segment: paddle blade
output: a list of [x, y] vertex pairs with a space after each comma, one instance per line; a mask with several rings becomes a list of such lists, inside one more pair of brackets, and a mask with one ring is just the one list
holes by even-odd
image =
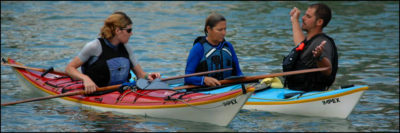
[[158, 78], [151, 81], [151, 82], [145, 79], [142, 79], [142, 78], [138, 80], [136, 84], [138, 88], [143, 89], [149, 90], [156, 89], [172, 89], [167, 83], [160, 81], [162, 80]]
[[163, 82], [160, 80], [158, 80], [156, 79], [152, 81], [149, 86], [144, 89], [150, 90], [148, 89], [172, 89], [167, 83]]
[[141, 89], [142, 89], [146, 88], [149, 84], [149, 81], [145, 79], [141, 78], [139, 78], [136, 83], [136, 86]]

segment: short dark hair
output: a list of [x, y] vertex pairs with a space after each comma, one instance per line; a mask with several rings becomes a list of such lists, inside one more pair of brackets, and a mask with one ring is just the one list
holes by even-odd
[[322, 28], [328, 25], [329, 21], [330, 21], [332, 16], [331, 13], [331, 9], [326, 5], [322, 3], [316, 3], [318, 4], [313, 4], [308, 7], [310, 8], [314, 8], [316, 9], [315, 12], [316, 19], [323, 19], [323, 23]]
[[207, 37], [207, 26], [211, 26], [209, 27], [211, 28], [215, 27], [218, 22], [222, 21], [226, 21], [226, 20], [221, 14], [215, 13], [211, 13], [206, 19], [205, 23], [204, 32], [206, 35]]

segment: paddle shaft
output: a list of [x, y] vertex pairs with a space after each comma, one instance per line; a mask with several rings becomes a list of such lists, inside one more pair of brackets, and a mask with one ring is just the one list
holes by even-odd
[[162, 78], [161, 81], [165, 81], [170, 80], [183, 78], [187, 77], [196, 76], [204, 75], [214, 73], [221, 72], [225, 71], [232, 70], [232, 68], [226, 68], [224, 69], [215, 70], [211, 71], [201, 72], [195, 73], [184, 75], [172, 77], [166, 78]]
[[[46, 70], [47, 69], [35, 68], [26, 66], [14, 64], [5, 63], [1, 63], [2, 65], [9, 66], [17, 68], [28, 69], [36, 71], [45, 72]], [[53, 73], [67, 75], [65, 72], [57, 71], [53, 70], [55, 71], [50, 71]]]
[[[216, 70], [203, 72], [195, 73], [184, 75], [172, 77], [164, 78], [161, 79], [161, 81], [165, 81], [170, 80], [183, 78], [187, 77], [196, 76], [204, 75], [214, 73], [221, 72], [225, 71], [232, 70], [232, 68], [224, 68], [226, 69], [222, 69]], [[34, 70], [35, 71], [45, 72], [47, 70], [45, 69], [29, 67], [21, 65], [12, 64], [6, 63], [2, 63], [2, 65], [4, 65], [18, 68]], [[58, 71], [52, 71], [50, 72], [60, 74], [67, 75], [65, 72]]]
[[[83, 90], [79, 90], [79, 91], [63, 93], [64, 94], [55, 95], [44, 97], [35, 98], [29, 99], [13, 102], [2, 104], [0, 105], [3, 106], [12, 105], [22, 103], [31, 102], [36, 101], [49, 99], [63, 97], [69, 96], [80, 95], [85, 94], [85, 91]], [[102, 91], [114, 89], [118, 88], [121, 85], [113, 85], [111, 86], [110, 86], [98, 88], [97, 89], [96, 91]]]
[[[249, 76], [233, 79], [219, 80], [219, 81], [222, 85], [225, 84], [231, 84], [236, 83], [236, 84], [240, 83], [244, 83], [252, 81], [254, 81], [265, 78], [269, 78], [281, 76], [286, 76], [300, 74], [313, 72], [324, 71], [328, 69], [328, 67], [323, 67], [325, 68], [317, 68], [301, 70], [284, 72], [279, 73], [275, 73], [271, 74], [254, 76]], [[203, 86], [191, 85], [183, 85], [185, 86], [181, 86], [173, 88], [173, 89], [177, 90], [184, 89], [189, 89], [202, 87]]]
[[[70, 96], [86, 94], [85, 93], [84, 89], [79, 91], [73, 92], [56, 95], [49, 96], [29, 99], [9, 103], [1, 104], [1, 106], [13, 105], [16, 104], [29, 102], [43, 100], [55, 98]], [[213, 73], [226, 71], [228, 70], [232, 70], [232, 68], [226, 68], [228, 69], [223, 69], [211, 71], [195, 73], [186, 75], [172, 77], [160, 79], [163, 81], [171, 80], [176, 79], [193, 76], [197, 76], [202, 75]], [[97, 87], [96, 92], [110, 90], [119, 88], [122, 85], [120, 84], [116, 85], [115, 85], [98, 88]], [[10, 64], [6, 64], [9, 66], [21, 68], [25, 69], [29, 69], [37, 71], [45, 71], [44, 69], [27, 67], [19, 65]]]

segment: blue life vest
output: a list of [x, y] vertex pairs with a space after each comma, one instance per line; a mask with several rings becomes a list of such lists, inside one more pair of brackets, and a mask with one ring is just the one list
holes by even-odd
[[[232, 68], [233, 64], [232, 53], [229, 48], [228, 45], [228, 41], [227, 43], [224, 39], [223, 42], [221, 42], [223, 46], [220, 50], [214, 47], [210, 44], [208, 43], [205, 36], [200, 36], [194, 41], [194, 45], [198, 43], [200, 43], [203, 47], [204, 51], [204, 55], [200, 61], [200, 62], [196, 69], [196, 72], [200, 72], [216, 70], [228, 68]], [[234, 70], [230, 70], [228, 71], [224, 71], [224, 72], [208, 74], [208, 76], [213, 77], [219, 80], [221, 80], [233, 75], [235, 75]]]
[[118, 49], [117, 51], [110, 47], [106, 45], [106, 44], [103, 38], [99, 38], [100, 44], [101, 42], [102, 52], [98, 58], [94, 61], [90, 59], [81, 67], [82, 73], [88, 75], [97, 86], [100, 87], [112, 85], [121, 84], [128, 81], [130, 78], [130, 72], [129, 72], [132, 65], [129, 59], [129, 55], [126, 49], [125, 48], [124, 44], [119, 44], [118, 47], [117, 45]]

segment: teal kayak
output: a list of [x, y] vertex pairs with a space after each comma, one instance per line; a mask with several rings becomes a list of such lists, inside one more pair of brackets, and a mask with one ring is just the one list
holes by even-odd
[[[268, 88], [256, 91], [251, 96], [245, 104], [243, 108], [244, 109], [262, 111], [274, 112], [286, 114], [308, 116], [330, 117], [341, 118], [346, 118], [352, 111], [365, 91], [369, 88], [365, 85], [353, 85], [351, 86], [333, 90], [325, 91], [320, 91], [306, 92], [281, 88]], [[234, 85], [232, 86], [221, 89], [202, 92], [208, 94], [216, 94], [222, 92], [231, 90], [239, 87], [241, 85]]]
[[[248, 100], [243, 107], [243, 109], [261, 111], [274, 112], [286, 114], [308, 116], [330, 117], [339, 118], [347, 118], [357, 104], [359, 100], [363, 94], [369, 87], [365, 85], [353, 85], [337, 89], [333, 89], [328, 91], [319, 91], [307, 92], [292, 90], [285, 88], [268, 88], [258, 87], [257, 88], [258, 84], [248, 84], [245, 86], [253, 86], [257, 89], [251, 96]], [[242, 84], [238, 84], [211, 90], [200, 91], [195, 89], [197, 91], [207, 94], [216, 94], [242, 88]], [[172, 87], [182, 86], [183, 84], [181, 80], [180, 82], [171, 84], [169, 85]]]

